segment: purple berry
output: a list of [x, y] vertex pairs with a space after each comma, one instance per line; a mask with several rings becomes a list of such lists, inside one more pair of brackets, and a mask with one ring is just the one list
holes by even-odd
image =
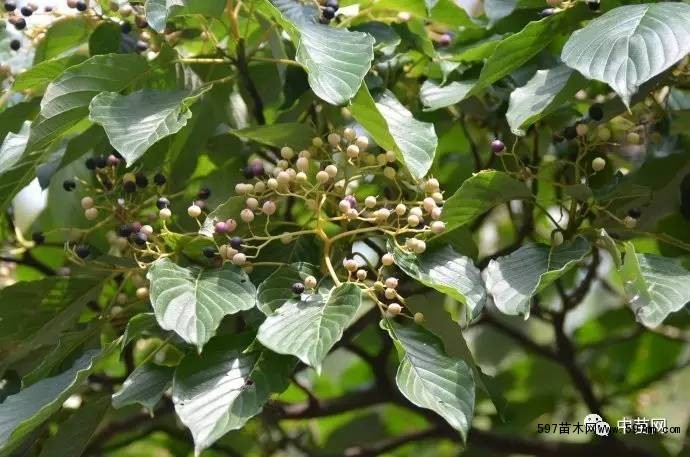
[[499, 139], [493, 139], [495, 140], [491, 141], [490, 145], [492, 152], [498, 154], [504, 151], [505, 150], [505, 146], [504, 142]]
[[351, 195], [348, 195], [343, 198], [343, 199], [349, 203], [351, 208], [356, 208], [357, 206], [357, 201], [355, 197]]
[[224, 234], [228, 232], [228, 228], [226, 223], [224, 221], [220, 221], [215, 223], [215, 232], [218, 234]]

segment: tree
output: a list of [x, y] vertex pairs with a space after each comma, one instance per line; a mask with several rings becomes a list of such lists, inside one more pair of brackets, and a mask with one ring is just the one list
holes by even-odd
[[488, 1], [465, 9], [453, 0], [226, 0], [68, 1], [66, 5], [45, 6], [5, 0], [1, 52], [4, 91], [0, 103], [0, 456], [345, 456], [407, 455], [662, 456], [687, 454], [690, 272], [690, 156], [688, 152], [690, 6], [686, 3]]

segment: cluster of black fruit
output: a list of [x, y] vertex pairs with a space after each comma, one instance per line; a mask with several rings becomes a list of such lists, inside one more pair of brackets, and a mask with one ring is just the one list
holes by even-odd
[[328, 24], [331, 20], [335, 18], [336, 13], [339, 8], [339, 0], [326, 0], [325, 4], [321, 9], [321, 14], [320, 23]]

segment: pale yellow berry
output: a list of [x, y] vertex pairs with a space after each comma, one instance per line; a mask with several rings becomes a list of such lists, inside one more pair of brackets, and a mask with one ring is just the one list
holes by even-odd
[[123, 182], [135, 182], [136, 180], [136, 176], [132, 173], [127, 173], [123, 175]]
[[200, 216], [202, 212], [202, 209], [198, 206], [194, 204], [190, 206], [189, 206], [187, 210], [188, 215], [191, 217], [196, 218]]
[[339, 210], [344, 213], [345, 213], [351, 209], [351, 206], [349, 201], [344, 199], [339, 202]]
[[284, 171], [282, 171], [276, 176], [277, 181], [280, 186], [287, 186], [291, 180], [290, 175], [290, 174]]
[[627, 228], [631, 229], [636, 228], [638, 220], [630, 216], [626, 216], [623, 221], [623, 222], [626, 227]]
[[576, 132], [578, 136], [585, 136], [589, 132], [589, 128], [587, 124], [580, 123], [576, 125]]
[[246, 260], [246, 255], [243, 253], [236, 253], [232, 258], [232, 262], [234, 265], [241, 266], [245, 264], [247, 259]]
[[634, 145], [638, 145], [642, 143], [642, 139], [640, 135], [638, 133], [634, 132], [629, 132], [626, 137], [626, 141], [630, 144]]
[[170, 218], [172, 215], [171, 210], [167, 208], [164, 208], [159, 211], [159, 217], [161, 220], [165, 220], [170, 219]]
[[423, 212], [421, 208], [419, 207], [414, 207], [410, 209], [409, 214], [417, 216], [421, 218], [423, 216]]
[[128, 302], [128, 298], [127, 294], [123, 293], [119, 293], [116, 297], [116, 303], [119, 305], [124, 305]]
[[424, 241], [420, 240], [416, 240], [416, 241], [413, 245], [412, 250], [417, 254], [421, 254], [426, 251], [426, 244]]
[[84, 215], [86, 219], [92, 221], [98, 218], [99, 214], [99, 211], [95, 208], [91, 208], [87, 209], [84, 211]]
[[344, 138], [348, 141], [354, 141], [357, 135], [354, 129], [348, 127], [344, 129], [343, 134]]
[[240, 213], [240, 217], [244, 222], [249, 223], [253, 221], [255, 217], [254, 213], [251, 209], [245, 208]]
[[356, 271], [358, 267], [357, 262], [353, 259], [344, 259], [343, 261], [343, 265], [346, 270], [352, 272]]
[[141, 287], [136, 290], [135, 294], [137, 298], [137, 299], [142, 300], [148, 299], [149, 295], [149, 289], [145, 287]]
[[386, 288], [384, 292], [384, 296], [388, 299], [393, 299], [397, 297], [397, 292], [392, 288]]
[[266, 184], [262, 181], [258, 181], [254, 186], [254, 191], [259, 194], [263, 193], [266, 189]]
[[445, 223], [437, 220], [437, 221], [432, 222], [430, 227], [432, 232], [436, 234], [444, 233], [445, 229]]
[[432, 219], [435, 220], [440, 219], [440, 218], [442, 214], [442, 209], [438, 207], [432, 210], [430, 214]]
[[385, 167], [383, 173], [386, 178], [391, 179], [395, 179], [397, 173], [395, 169], [391, 167]]
[[358, 136], [355, 143], [361, 151], [365, 151], [368, 147], [369, 145], [369, 141], [367, 137], [365, 136]]
[[423, 201], [422, 205], [424, 209], [428, 212], [430, 212], [436, 207], [436, 203], [434, 199], [430, 197], [426, 197]]
[[328, 182], [330, 178], [327, 172], [323, 171], [319, 171], [316, 175], [316, 179], [319, 183], [324, 184]]
[[360, 150], [358, 146], [353, 144], [353, 145], [348, 146], [346, 150], [346, 153], [349, 158], [353, 159], [358, 157], [360, 153]]
[[394, 261], [394, 256], [388, 252], [381, 257], [381, 261], [384, 266], [388, 266], [393, 265]]
[[596, 158], [592, 160], [591, 165], [593, 170], [596, 172], [602, 171], [604, 169], [606, 165], [606, 161], [604, 158], [600, 157], [596, 157]]
[[378, 154], [376, 157], [376, 162], [380, 165], [385, 165], [389, 162], [388, 161], [386, 154]]
[[430, 178], [425, 182], [424, 186], [424, 190], [428, 193], [432, 193], [438, 191], [440, 187], [440, 185], [439, 181], [435, 178]]
[[386, 153], [386, 157], [388, 162], [391, 163], [396, 161], [396, 155], [394, 151], [387, 151]]
[[253, 210], [254, 209], [258, 208], [259, 204], [258, 200], [256, 198], [252, 197], [251, 197], [247, 199], [246, 199], [245, 203], [247, 207]]
[[417, 227], [420, 223], [421, 222], [419, 217], [413, 214], [412, 214], [408, 216], [407, 220], [407, 224], [411, 227]]
[[336, 133], [332, 133], [327, 136], [328, 142], [331, 146], [336, 147], [340, 144], [341, 140], [340, 136]]
[[279, 160], [278, 162], [277, 160], [276, 167], [279, 169], [284, 170], [288, 168], [289, 166], [289, 162], [285, 160]]
[[441, 203], [444, 201], [443, 194], [439, 192], [435, 192], [433, 193], [432, 193], [431, 197], [435, 202], [436, 203]]
[[153, 227], [149, 225], [143, 225], [140, 230], [140, 232], [148, 236], [152, 235], [154, 231]]
[[309, 162], [308, 158], [304, 157], [299, 157], [296, 162], [296, 168], [301, 171], [305, 171], [307, 170], [309, 166]]
[[367, 278], [367, 271], [363, 269], [359, 269], [356, 273], [356, 276], [358, 280], [363, 281]]
[[398, 315], [402, 312], [402, 308], [400, 304], [396, 303], [391, 303], [390, 305], [389, 303], [387, 310], [390, 314], [394, 316]]
[[308, 159], [311, 157], [311, 152], [308, 150], [303, 150], [299, 152], [299, 158], [303, 158]]
[[304, 172], [298, 172], [295, 177], [295, 181], [301, 184], [304, 183], [306, 183], [308, 181], [308, 177], [306, 173]]
[[94, 205], [94, 201], [92, 197], [87, 196], [81, 199], [81, 207], [85, 210], [91, 209]]
[[313, 276], [307, 276], [304, 280], [304, 284], [306, 288], [310, 289], [314, 289], [317, 285], [317, 279]]
[[376, 197], [372, 196], [367, 196], [364, 201], [365, 207], [368, 208], [373, 208], [376, 206], [377, 202], [377, 201]]
[[295, 155], [294, 150], [290, 147], [286, 146], [282, 148], [281, 149], [280, 153], [282, 158], [286, 160], [290, 160], [295, 157], [293, 156]]
[[382, 223], [386, 221], [390, 216], [390, 212], [391, 211], [386, 208], [381, 208], [375, 212], [375, 217], [379, 223]]
[[414, 322], [418, 324], [420, 324], [424, 322], [425, 320], [424, 314], [420, 312], [418, 312], [414, 314]]
[[335, 178], [338, 172], [338, 168], [334, 165], [331, 164], [331, 165], [326, 166], [324, 170], [330, 178]]
[[385, 283], [386, 287], [394, 289], [398, 287], [398, 279], [394, 277], [388, 277], [387, 279], [386, 277]]
[[601, 141], [605, 142], [609, 140], [611, 140], [610, 139], [612, 135], [610, 129], [604, 126], [602, 126], [597, 129], [597, 138]]
[[313, 146], [318, 148], [323, 146], [323, 140], [319, 137], [314, 137], [312, 140], [312, 144]]
[[281, 243], [286, 245], [291, 243], [292, 241], [292, 236], [290, 232], [284, 232], [280, 237], [280, 239]]
[[267, 187], [272, 190], [276, 190], [279, 186], [279, 185], [278, 181], [274, 178], [269, 178], [267, 181]]
[[400, 203], [396, 205], [395, 211], [398, 216], [404, 216], [407, 211], [407, 206], [402, 203]]

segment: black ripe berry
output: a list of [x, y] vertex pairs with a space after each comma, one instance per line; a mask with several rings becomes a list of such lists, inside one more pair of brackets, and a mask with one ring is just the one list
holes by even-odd
[[587, 1], [587, 5], [591, 11], [598, 11], [600, 7], [600, 1], [596, 0], [594, 1]]
[[148, 179], [144, 174], [138, 173], [135, 177], [135, 182], [138, 187], [143, 188], [147, 187], [149, 183]]
[[628, 211], [628, 215], [633, 218], [635, 219], [639, 219], [641, 216], [641, 210], [638, 208], [630, 208]]
[[132, 230], [131, 226], [127, 224], [122, 224], [118, 229], [118, 235], [124, 238], [128, 238], [132, 234]]
[[254, 174], [251, 166], [249, 165], [247, 165], [243, 170], [243, 175], [246, 179], [250, 179], [254, 177]]
[[36, 245], [40, 245], [44, 243], [45, 241], [45, 235], [41, 232], [34, 232], [32, 235], [32, 239]]
[[100, 169], [105, 168], [106, 168], [107, 164], [107, 158], [104, 156], [100, 156], [95, 159], [96, 165], [96, 167]]
[[206, 257], [210, 259], [215, 257], [217, 253], [217, 252], [216, 248], [212, 247], [205, 247], [203, 250], [203, 255]]
[[304, 284], [300, 282], [295, 282], [297, 283], [292, 284], [291, 288], [293, 293], [296, 294], [301, 294], [304, 292], [305, 288]]
[[570, 126], [565, 128], [563, 132], [563, 136], [568, 140], [571, 140], [577, 137], [577, 131], [576, 126]]
[[322, 15], [324, 19], [330, 20], [334, 18], [335, 16], [336, 10], [331, 7], [327, 6], [322, 9]]
[[254, 177], [259, 177], [263, 175], [264, 175], [265, 171], [263, 163], [259, 160], [257, 160], [253, 162], [250, 166]]
[[230, 246], [235, 249], [238, 250], [241, 248], [242, 244], [243, 241], [241, 237], [235, 236], [236, 237], [232, 237], [229, 242]]
[[94, 158], [87, 158], [85, 162], [85, 165], [87, 169], [91, 170], [95, 170], [96, 168], [96, 159]]
[[167, 178], [162, 173], [158, 173], [154, 176], [153, 180], [155, 184], [160, 186], [164, 185], [167, 181]]
[[76, 254], [79, 258], [84, 259], [88, 257], [90, 255], [91, 251], [90, 247], [87, 245], [80, 245], [76, 246], [75, 251]]
[[599, 121], [603, 118], [604, 114], [602, 106], [599, 104], [593, 104], [589, 109], [588, 114], [590, 118], [591, 119], [595, 121]]
[[137, 232], [133, 237], [135, 244], [142, 246], [146, 244], [148, 240], [148, 238], [146, 234], [141, 232]]
[[122, 33], [125, 34], [129, 34], [132, 30], [132, 26], [130, 22], [126, 21], [122, 23], [120, 27]]
[[26, 28], [27, 24], [25, 20], [25, 19], [20, 17], [15, 20], [13, 24], [16, 30], [22, 30]]
[[27, 6], [25, 6], [21, 8], [20, 11], [23, 16], [28, 17], [32, 15], [33, 13], [33, 9]]
[[157, 208], [160, 209], [168, 208], [170, 206], [170, 202], [168, 198], [164, 197], [160, 197], [157, 201], [156, 204]]
[[198, 198], [202, 200], [206, 200], [210, 197], [211, 193], [210, 189], [206, 188], [202, 188], [198, 191], [197, 196]]
[[76, 2], [76, 8], [77, 10], [83, 12], [84, 10], [85, 12], [88, 7], [85, 1], [80, 0]]
[[8, 1], [4, 2], [4, 9], [8, 12], [14, 11], [15, 10], [17, 6], [15, 1]]
[[123, 188], [126, 193], [132, 193], [136, 192], [137, 188], [137, 186], [135, 182], [131, 181], [127, 181], [123, 183]]
[[19, 40], [15, 39], [12, 39], [10, 43], [10, 47], [13, 51], [17, 51], [19, 50], [21, 46], [21, 42]]
[[505, 145], [502, 140], [498, 139], [493, 139], [495, 140], [491, 141], [490, 145], [492, 152], [498, 154], [504, 151], [505, 149]]
[[337, 0], [326, 0], [325, 5], [327, 7], [333, 8], [336, 12], [339, 8], [339, 1]]
[[69, 192], [73, 191], [76, 187], [76, 185], [75, 181], [71, 180], [65, 180], [63, 183], [63, 188], [64, 190]]

